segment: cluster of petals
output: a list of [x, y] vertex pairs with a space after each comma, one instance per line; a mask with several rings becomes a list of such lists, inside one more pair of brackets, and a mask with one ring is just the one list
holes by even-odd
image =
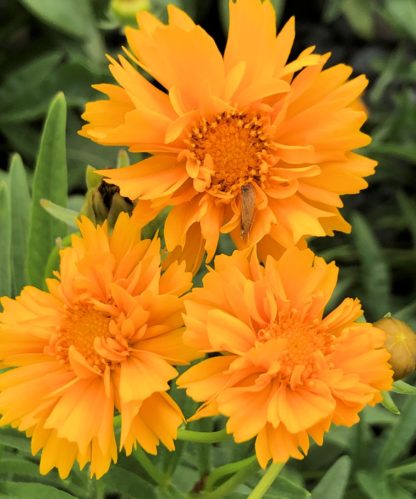
[[227, 430], [238, 443], [255, 438], [256, 455], [261, 466], [265, 467], [268, 461], [284, 462], [290, 457], [301, 459], [308, 451], [311, 436], [317, 444], [322, 444], [324, 434], [332, 424], [351, 426], [359, 420], [359, 412], [367, 405], [373, 405], [381, 400], [380, 391], [391, 388], [392, 372], [388, 362], [389, 356], [384, 347], [384, 332], [368, 323], [356, 321], [363, 315], [358, 299], [348, 298], [326, 315], [324, 311], [336, 285], [338, 270], [334, 263], [328, 264], [309, 250], [293, 248], [286, 251], [278, 261], [269, 255], [264, 266], [260, 265], [254, 250], [248, 259], [247, 250], [234, 252], [231, 257], [216, 256], [215, 268], [205, 276], [202, 288], [195, 288], [185, 301], [185, 343], [210, 356], [189, 369], [178, 378], [178, 385], [186, 389], [189, 396], [202, 404], [193, 418], [222, 414], [227, 417]]
[[85, 217], [79, 224], [81, 235], [72, 235], [72, 247], [61, 250], [60, 270], [53, 279], [47, 279], [47, 292], [28, 285], [16, 299], [4, 298], [0, 301], [4, 309], [0, 316], [0, 361], [6, 371], [0, 374], [0, 424], [13, 426], [30, 435], [33, 454], [41, 450], [40, 471], [46, 473], [55, 466], [63, 478], [68, 475], [75, 461], [82, 467], [90, 462], [90, 474], [99, 477], [107, 471], [112, 461], [117, 461], [117, 446], [114, 427], [114, 415], [118, 414], [121, 421], [120, 448], [124, 448], [128, 455], [137, 444], [153, 455], [160, 440], [168, 449], [173, 450], [178, 426], [184, 421], [181, 410], [167, 393], [170, 380], [176, 377], [177, 372], [173, 365], [186, 363], [194, 357], [193, 351], [182, 343], [183, 323], [183, 295], [191, 286], [191, 274], [184, 271], [184, 264], [173, 263], [162, 273], [161, 268], [159, 239], [141, 240], [139, 225], [126, 214], [121, 214], [111, 235], [106, 224], [96, 227]]
[[[343, 63], [324, 69], [329, 56], [314, 53], [314, 47], [309, 47], [288, 63], [295, 35], [294, 18], [290, 19], [277, 36], [275, 12], [269, 0], [238, 0], [230, 3], [230, 26], [225, 52], [221, 54], [212, 38], [180, 9], [168, 5], [169, 21], [166, 25], [147, 12], [138, 13], [139, 29], [127, 28], [127, 57], [110, 58], [110, 70], [118, 84], [96, 84], [96, 89], [106, 95], [106, 99], [88, 103], [83, 117], [88, 122], [79, 133], [101, 144], [127, 146], [131, 151], [151, 153], [149, 157], [129, 167], [102, 171], [108, 182], [118, 185], [123, 195], [137, 201], [137, 212], [148, 221], [168, 205], [172, 208], [166, 220], [165, 235], [168, 250], [187, 245], [207, 251], [208, 261], [214, 256], [220, 233], [229, 233], [239, 249], [262, 241], [265, 236], [276, 246], [288, 247], [301, 241], [303, 237], [333, 235], [334, 230], [349, 232], [350, 227], [339, 212], [342, 205], [341, 195], [356, 193], [367, 186], [364, 177], [374, 173], [375, 162], [352, 151], [369, 143], [371, 138], [359, 130], [367, 118], [359, 98], [368, 81], [363, 75], [350, 79], [352, 69]], [[158, 82], [158, 87], [143, 75], [144, 71]]]

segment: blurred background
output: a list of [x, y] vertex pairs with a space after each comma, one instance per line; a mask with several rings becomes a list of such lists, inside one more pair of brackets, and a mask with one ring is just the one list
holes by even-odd
[[[293, 54], [315, 44], [318, 52], [332, 52], [329, 64], [344, 62], [353, 66], [355, 74], [365, 73], [371, 82], [364, 99], [370, 117], [364, 129], [374, 138], [364, 153], [380, 162], [376, 175], [369, 178], [369, 188], [358, 196], [345, 197], [345, 218], [353, 223], [352, 235], [338, 234], [334, 237], [311, 241], [312, 248], [328, 260], [336, 259], [342, 271], [333, 304], [346, 296], [357, 296], [363, 301], [367, 319], [374, 322], [388, 312], [416, 326], [416, 0], [272, 0], [278, 14], [279, 27], [294, 14], [298, 31]], [[123, 29], [126, 24], [134, 24], [134, 12], [145, 8], [165, 20], [167, 0], [0, 0], [1, 23], [0, 30], [0, 179], [6, 175], [11, 154], [17, 152], [21, 155], [29, 173], [33, 170], [44, 118], [51, 99], [59, 90], [64, 92], [68, 103], [67, 150], [69, 172], [70, 208], [80, 209], [85, 191], [85, 169], [88, 164], [99, 168], [115, 166], [119, 149], [99, 146], [77, 135], [82, 122], [80, 116], [86, 101], [99, 98], [90, 84], [111, 81], [104, 53], [117, 54], [124, 43]], [[403, 418], [399, 421], [382, 409], [371, 410], [357, 429], [334, 429], [324, 449], [314, 448], [306, 460], [285, 472], [310, 487], [321, 477], [336, 457], [345, 454], [350, 456], [358, 473], [346, 496], [356, 499], [363, 497], [407, 499], [416, 496], [415, 482], [406, 476], [390, 474], [387, 486], [377, 474], [370, 474], [380, 448], [386, 465], [400, 458], [402, 464], [411, 459], [415, 451], [416, 411], [415, 396], [403, 406]], [[171, 0], [186, 11], [214, 37], [221, 50], [226, 39], [228, 0]], [[315, 495], [316, 499], [343, 497], [338, 495]]]

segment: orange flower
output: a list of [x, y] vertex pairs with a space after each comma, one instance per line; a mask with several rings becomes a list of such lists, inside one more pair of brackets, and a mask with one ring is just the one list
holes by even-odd
[[185, 342], [203, 352], [218, 352], [222, 354], [201, 361], [178, 378], [178, 385], [187, 389], [188, 396], [204, 403], [193, 418], [221, 413], [228, 417], [227, 432], [232, 433], [237, 443], [256, 437], [256, 455], [263, 468], [271, 458], [274, 462], [284, 462], [290, 457], [301, 459], [308, 450], [310, 436], [320, 445], [331, 423], [350, 426], [359, 420], [358, 413], [368, 404], [373, 405], [381, 400], [380, 391], [390, 388], [392, 380], [392, 372], [388, 363], [389, 355], [383, 347], [385, 333], [370, 324], [354, 322], [363, 314], [359, 301], [348, 298], [325, 317], [324, 311], [336, 284], [338, 270], [334, 263], [327, 264], [309, 250], [291, 248], [277, 261], [269, 255], [264, 268], [260, 265], [254, 253], [247, 260], [245, 252], [235, 252], [231, 257], [223, 256], [216, 257], [215, 270], [206, 275], [202, 288], [194, 289], [185, 301]]
[[193, 358], [193, 352], [182, 344], [183, 302], [181, 295], [191, 287], [191, 274], [184, 272], [184, 264], [173, 263], [162, 275], [160, 269], [159, 240], [141, 240], [138, 226], [123, 212], [110, 236], [105, 225], [96, 227], [85, 217], [80, 223], [81, 236], [72, 236], [72, 247], [62, 250], [60, 272], [55, 279], [47, 280], [48, 293], [27, 285], [16, 300], [2, 298], [3, 311], [0, 315], [0, 357], [3, 367], [12, 368], [0, 375], [0, 401], [1, 425], [12, 425], [32, 437], [32, 453], [42, 450], [40, 465], [41, 474], [57, 466], [61, 478], [67, 477], [75, 460], [83, 467], [87, 462], [91, 462], [90, 473], [99, 477], [107, 471], [112, 461], [117, 461], [117, 450], [113, 425], [114, 410], [120, 411], [121, 419], [120, 446], [129, 454], [136, 443], [153, 454], [159, 441], [172, 451], [177, 429], [183, 419], [181, 410], [166, 392], [169, 387], [168, 382], [178, 374], [171, 364], [184, 364]]
[[329, 55], [313, 54], [314, 46], [304, 50], [294, 61], [286, 63], [295, 37], [294, 18], [289, 20], [277, 37], [275, 13], [269, 0], [239, 0], [230, 3], [230, 25], [227, 45], [223, 58], [212, 38], [183, 12], [174, 6], [169, 5], [169, 24], [165, 25], [145, 11], [136, 15], [141, 29], [126, 28], [126, 35], [131, 51], [125, 50], [130, 59], [158, 81], [165, 91], [153, 85], [122, 56], [116, 61], [110, 57], [110, 70], [119, 85], [104, 84], [94, 87], [109, 98], [89, 103], [83, 116], [88, 123], [80, 134], [104, 145], [126, 145], [133, 151], [145, 151], [153, 156], [127, 168], [101, 171], [108, 181], [120, 187], [122, 195], [139, 200], [138, 211], [156, 213], [167, 206], [174, 206], [166, 221], [165, 234], [168, 250], [184, 245], [187, 231], [195, 226], [204, 243], [209, 261], [214, 255], [220, 233], [230, 233], [236, 245], [241, 248], [259, 241], [268, 233], [284, 248], [297, 243], [302, 237], [332, 235], [334, 230], [349, 231], [350, 227], [340, 214], [341, 194], [357, 193], [368, 185], [362, 178], [374, 172], [375, 162], [351, 151], [370, 143], [370, 138], [359, 130], [366, 118], [366, 111], [356, 103], [368, 82], [363, 75], [347, 81], [353, 69], [342, 64], [323, 70]]

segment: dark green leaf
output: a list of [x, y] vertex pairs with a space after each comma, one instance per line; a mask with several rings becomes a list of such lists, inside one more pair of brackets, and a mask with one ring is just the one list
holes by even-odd
[[39, 499], [43, 498], [52, 499], [73, 499], [75, 496], [51, 486], [38, 483], [22, 482], [21, 483], [17, 482], [12, 483], [3, 481], [0, 485], [0, 494], [3, 494], [10, 498], [23, 499]]
[[17, 449], [22, 452], [27, 454], [31, 454], [30, 449], [30, 444], [24, 433], [19, 432], [12, 428], [0, 428], [0, 445]]
[[11, 258], [11, 219], [9, 194], [7, 185], [4, 180], [0, 180], [0, 296], [6, 295], [10, 296], [12, 292]]
[[361, 489], [366, 495], [370, 499], [392, 499], [391, 491], [387, 481], [386, 477], [377, 472], [372, 473], [365, 471], [359, 471], [357, 474], [357, 481]]
[[28, 477], [32, 477], [39, 478], [39, 468], [38, 464], [32, 461], [27, 460], [20, 457], [12, 457], [8, 458], [2, 457], [0, 464], [0, 474], [3, 475], [11, 474], [21, 476]]
[[275, 481], [270, 489], [267, 494], [264, 495], [264, 499], [271, 499], [277, 497], [283, 499], [303, 499], [311, 497], [311, 493], [299, 485], [286, 478], [280, 475]]
[[106, 485], [109, 492], [116, 492], [123, 495], [123, 498], [133, 498], [142, 497], [148, 499], [158, 499], [153, 485], [146, 481], [138, 475], [118, 466], [114, 466], [101, 480]]
[[26, 261], [27, 248], [31, 203], [26, 172], [20, 156], [16, 154], [12, 156], [10, 168], [9, 179], [11, 210], [12, 234], [11, 232], [12, 242], [12, 253], [11, 257], [12, 263], [13, 287], [13, 294], [16, 295], [28, 282], [25, 265]]
[[92, 14], [89, 0], [20, 0], [23, 5], [42, 21], [56, 29], [61, 31], [66, 34], [79, 38], [84, 39], [91, 35], [91, 32], [94, 28], [94, 20]]
[[358, 213], [353, 213], [352, 220], [353, 229], [352, 233], [358, 253], [360, 258], [362, 271], [362, 280], [365, 292], [365, 299], [366, 311], [370, 312], [373, 318], [378, 318], [383, 316], [391, 309], [390, 302], [390, 272], [378, 242], [370, 226], [362, 216]]
[[397, 198], [402, 212], [405, 219], [407, 223], [407, 226], [412, 236], [413, 242], [413, 246], [416, 247], [416, 203], [402, 191], [397, 192]]
[[67, 202], [67, 173], [65, 143], [66, 104], [63, 94], [58, 94], [53, 100], [50, 106], [44, 127], [33, 181], [32, 208], [30, 224], [27, 266], [30, 282], [39, 287], [43, 286], [45, 266], [50, 252], [54, 246], [57, 237], [66, 235], [66, 225], [54, 219], [40, 206], [40, 200], [46, 198], [59, 205], [66, 206]]
[[412, 397], [408, 397], [401, 411], [401, 415], [396, 424], [390, 431], [386, 439], [379, 455], [378, 463], [381, 469], [389, 466], [412, 445], [412, 438], [416, 431], [416, 419], [415, 415], [416, 411], [416, 398]]
[[351, 469], [351, 459], [347, 456], [343, 456], [335, 462], [333, 466], [328, 470], [312, 492], [312, 499], [342, 499], [347, 486]]

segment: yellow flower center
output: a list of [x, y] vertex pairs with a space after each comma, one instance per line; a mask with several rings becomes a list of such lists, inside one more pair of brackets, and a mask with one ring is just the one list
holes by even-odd
[[[265, 161], [270, 147], [264, 131], [260, 115], [241, 112], [232, 111], [230, 112], [223, 112], [210, 121], [203, 119], [198, 126], [194, 127], [189, 136], [189, 143], [191, 154], [199, 165], [211, 165], [212, 169], [210, 186], [207, 190], [212, 194], [220, 197], [238, 194], [242, 186], [252, 182], [262, 184], [265, 180], [268, 166]], [[207, 161], [207, 156], [212, 159]]]
[[280, 315], [277, 321], [257, 331], [257, 339], [261, 342], [266, 342], [275, 339], [281, 339], [286, 340], [286, 345], [279, 354], [280, 374], [283, 379], [290, 380], [295, 372], [303, 377], [308, 377], [314, 372], [317, 362], [332, 351], [334, 347], [334, 337], [326, 331], [319, 328], [320, 321], [316, 319], [307, 322], [303, 322], [296, 310], [293, 310], [289, 313]]
[[95, 309], [89, 305], [82, 305], [73, 307], [68, 311], [55, 339], [53, 349], [58, 358], [64, 362], [68, 361], [68, 350], [72, 345], [81, 354], [91, 366], [100, 371], [102, 371], [108, 361], [101, 356], [96, 350], [94, 346], [96, 338], [106, 338], [110, 336], [109, 324], [111, 317]]

